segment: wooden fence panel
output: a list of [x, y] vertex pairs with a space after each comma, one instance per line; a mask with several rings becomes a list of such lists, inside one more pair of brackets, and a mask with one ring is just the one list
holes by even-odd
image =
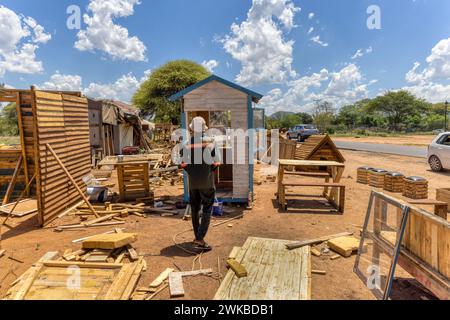
[[80, 196], [46, 146], [47, 143], [52, 147], [65, 166], [82, 190], [87, 190], [81, 178], [90, 173], [90, 162], [91, 164], [89, 133], [88, 107], [87, 99], [65, 94], [57, 94], [35, 91], [35, 102], [32, 109], [35, 116], [35, 153], [37, 168], [37, 190], [39, 214], [39, 222], [41, 226], [48, 224], [59, 214], [80, 201]]

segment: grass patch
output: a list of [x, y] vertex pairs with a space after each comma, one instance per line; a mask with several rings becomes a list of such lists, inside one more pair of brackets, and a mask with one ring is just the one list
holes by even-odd
[[0, 145], [20, 145], [20, 137], [18, 136], [0, 136]]

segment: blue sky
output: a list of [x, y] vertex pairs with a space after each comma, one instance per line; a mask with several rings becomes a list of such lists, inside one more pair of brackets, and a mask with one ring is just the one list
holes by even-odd
[[[204, 63], [213, 68], [214, 73], [247, 86], [266, 95], [262, 102], [269, 114], [276, 111], [310, 111], [315, 100], [328, 100], [338, 107], [366, 97], [373, 97], [387, 90], [407, 89], [419, 96], [436, 103], [450, 97], [450, 0], [345, 0], [230, 0], [224, 1], [202, 0], [115, 0], [53, 1], [0, 0], [0, 76], [0, 82], [16, 88], [27, 88], [32, 84], [48, 89], [81, 90], [92, 97], [113, 98], [129, 101], [132, 94], [150, 71], [170, 60], [184, 58]], [[77, 5], [88, 18], [82, 19], [81, 30], [70, 30], [66, 27], [67, 9], [70, 5]], [[380, 10], [381, 29], [370, 30], [367, 26], [369, 5], [376, 5]]]

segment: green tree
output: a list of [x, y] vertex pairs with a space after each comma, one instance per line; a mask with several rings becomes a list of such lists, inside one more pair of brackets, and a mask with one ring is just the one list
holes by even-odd
[[2, 108], [0, 114], [0, 136], [16, 136], [19, 134], [18, 131], [18, 121], [16, 109], [16, 105], [15, 103], [11, 103]]
[[313, 117], [314, 123], [321, 132], [330, 132], [331, 126], [335, 119], [335, 109], [331, 103], [327, 101], [319, 101], [321, 102], [316, 102], [316, 106], [313, 112]]
[[313, 123], [313, 119], [312, 115], [308, 114], [309, 113], [299, 112], [301, 113], [297, 113], [297, 116], [301, 117], [299, 118], [301, 119], [299, 124], [311, 124]]
[[142, 110], [141, 111], [144, 116], [154, 117], [156, 122], [168, 122], [174, 118], [179, 119], [181, 111], [180, 101], [171, 102], [167, 99], [172, 95], [210, 76], [210, 72], [202, 66], [192, 61], [186, 60], [177, 60], [169, 62], [152, 72], [149, 78], [142, 84], [133, 97], [133, 103]]
[[417, 116], [424, 112], [426, 112], [430, 109], [431, 105], [424, 100], [416, 98], [414, 95], [407, 91], [401, 90], [402, 91], [389, 92], [372, 100], [368, 105], [368, 110], [372, 112], [377, 112], [387, 118], [390, 129], [397, 131], [408, 128], [408, 119], [415, 119], [411, 121], [413, 124], [417, 120]]

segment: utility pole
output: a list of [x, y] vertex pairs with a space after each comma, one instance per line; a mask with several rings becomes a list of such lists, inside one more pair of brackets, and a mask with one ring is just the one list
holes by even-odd
[[448, 107], [449, 103], [447, 100], [445, 103], [445, 120], [444, 131], [447, 132], [447, 131], [448, 126], [447, 128], [448, 120], [447, 122], [448, 115]]

